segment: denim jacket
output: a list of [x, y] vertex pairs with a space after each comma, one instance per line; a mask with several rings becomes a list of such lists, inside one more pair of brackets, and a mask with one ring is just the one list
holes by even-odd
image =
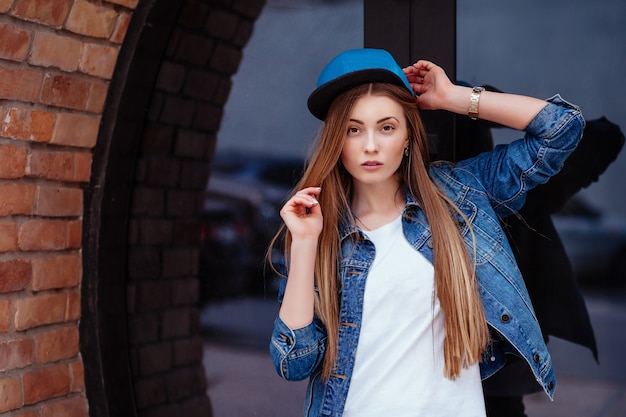
[[[480, 362], [481, 378], [488, 378], [505, 365], [508, 353], [525, 359], [538, 382], [551, 399], [556, 385], [553, 367], [523, 280], [498, 218], [513, 214], [522, 207], [527, 190], [545, 182], [559, 170], [582, 136], [584, 120], [578, 108], [566, 102], [557, 95], [548, 100], [549, 104], [528, 124], [524, 138], [456, 164], [438, 162], [430, 167], [430, 176], [465, 215], [473, 229], [476, 248], [475, 259], [479, 290], [492, 339]], [[344, 221], [339, 227], [342, 251], [339, 262], [340, 284], [340, 321], [337, 363], [327, 381], [322, 381], [321, 372], [325, 349], [326, 333], [324, 326], [317, 318], [309, 325], [299, 329], [291, 329], [277, 316], [270, 344], [270, 351], [278, 374], [288, 381], [310, 378], [304, 409], [304, 416], [341, 416], [350, 384], [361, 323], [362, 303], [368, 272], [375, 256], [375, 247], [358, 228]], [[406, 205], [402, 219], [403, 233], [408, 242], [433, 263], [431, 235], [425, 215], [413, 197], [406, 192]], [[471, 233], [461, 216], [456, 215], [470, 254], [474, 253]], [[284, 281], [278, 296], [282, 301]]]

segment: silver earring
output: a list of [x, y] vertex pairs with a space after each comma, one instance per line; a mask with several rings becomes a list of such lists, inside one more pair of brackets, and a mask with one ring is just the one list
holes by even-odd
[[407, 146], [404, 150], [404, 154], [407, 158], [409, 155], [409, 149]]

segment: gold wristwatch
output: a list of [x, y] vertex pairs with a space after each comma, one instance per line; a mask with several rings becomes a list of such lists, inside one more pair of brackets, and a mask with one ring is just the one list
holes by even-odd
[[477, 87], [473, 87], [472, 91], [470, 95], [470, 102], [468, 112], [468, 116], [473, 120], [477, 120], [479, 116], [478, 112], [480, 96], [485, 89], [482, 87], [475, 86]]

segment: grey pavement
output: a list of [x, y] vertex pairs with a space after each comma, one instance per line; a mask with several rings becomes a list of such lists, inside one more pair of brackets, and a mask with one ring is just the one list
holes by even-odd
[[[306, 382], [285, 382], [276, 375], [269, 357], [267, 346], [277, 308], [273, 295], [262, 298], [241, 298], [207, 306], [203, 309], [201, 322], [206, 339], [204, 351], [205, 366], [215, 417], [259, 416], [264, 417], [300, 417]], [[626, 341], [626, 289], [586, 292], [585, 297], [598, 343], [600, 363], [596, 363], [588, 349], [557, 339], [550, 340], [549, 348], [553, 357], [558, 383], [554, 401], [550, 401], [542, 392], [525, 397], [526, 410], [529, 417], [626, 417], [626, 361], [623, 354]]]
[[596, 336], [599, 352], [599, 364], [595, 362], [590, 352], [580, 346], [553, 338], [548, 345], [553, 358], [557, 379], [557, 388], [553, 403], [542, 393], [533, 394], [525, 398], [528, 417], [568, 416], [573, 417], [626, 417], [626, 360], [624, 356], [624, 347], [626, 347], [626, 311], [625, 290], [587, 293], [585, 297]]

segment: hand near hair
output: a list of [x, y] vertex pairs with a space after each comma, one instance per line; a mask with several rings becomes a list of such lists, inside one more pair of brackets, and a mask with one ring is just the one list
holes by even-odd
[[286, 202], [280, 212], [280, 214], [286, 226], [294, 239], [305, 238], [317, 238], [320, 234], [322, 230], [323, 220], [321, 209], [316, 197], [321, 191], [320, 187], [309, 187], [300, 190]]
[[305, 326], [313, 321], [314, 311], [314, 271], [318, 239], [323, 227], [323, 219], [321, 209], [316, 197], [322, 190], [318, 187], [309, 187], [298, 191], [295, 195], [288, 200], [279, 213], [292, 236], [289, 265], [288, 278], [279, 314], [284, 323], [292, 329], [297, 329]]
[[[429, 61], [421, 60], [403, 70], [412, 88], [417, 96], [417, 104], [421, 110], [444, 110], [467, 116], [469, 107], [472, 89], [466, 86], [456, 85], [452, 83], [442, 68]], [[546, 101], [526, 96], [488, 91], [482, 91], [478, 107], [479, 113], [479, 118], [505, 126], [520, 130], [524, 130], [535, 116], [547, 105]]]
[[430, 61], [421, 60], [410, 66], [403, 69], [412, 88], [417, 96], [417, 102], [420, 109], [425, 110], [437, 110], [445, 108], [445, 101], [447, 98], [449, 90], [454, 86], [443, 69]]

